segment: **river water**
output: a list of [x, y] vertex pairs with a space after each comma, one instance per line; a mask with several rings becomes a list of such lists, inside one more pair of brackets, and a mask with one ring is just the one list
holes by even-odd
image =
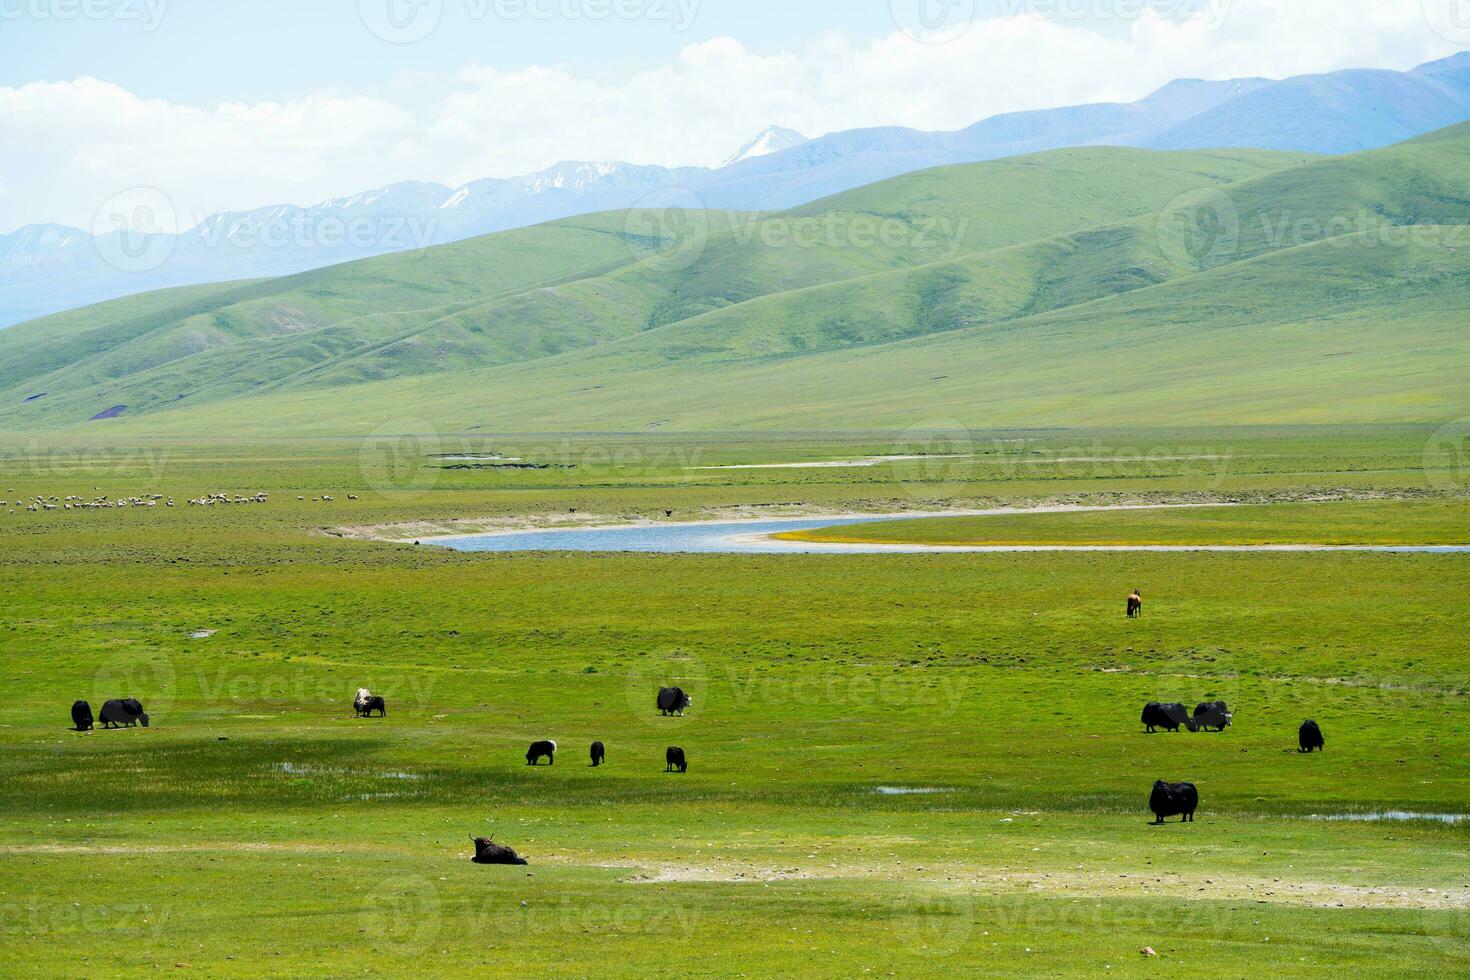
[[1352, 551], [1386, 553], [1470, 554], [1470, 546], [1330, 546], [1320, 545], [1204, 546], [949, 546], [897, 544], [826, 544], [777, 540], [770, 535], [787, 532], [863, 524], [900, 519], [914, 519], [914, 515], [892, 514], [861, 517], [787, 518], [766, 520], [500, 532], [431, 540], [426, 543], [466, 552], [530, 552], [534, 551], [759, 554], [906, 554], [1051, 552], [1169, 552], [1274, 553]]

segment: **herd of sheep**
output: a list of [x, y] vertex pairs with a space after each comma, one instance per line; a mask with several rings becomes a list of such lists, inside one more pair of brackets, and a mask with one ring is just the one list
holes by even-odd
[[[174, 497], [151, 493], [142, 495], [113, 498], [107, 495], [88, 497], [69, 495], [62, 497], [55, 495], [40, 495], [13, 500], [0, 498], [0, 513], [39, 512], [59, 511], [164, 507], [171, 508], [176, 506]], [[217, 492], [186, 500], [189, 506], [207, 507], [260, 504], [269, 503], [270, 495], [264, 492], [247, 495], [236, 493]], [[312, 502], [335, 502], [334, 496], [324, 494], [310, 498]], [[346, 500], [359, 501], [359, 495], [349, 494]], [[297, 497], [298, 501], [305, 502], [308, 498], [303, 495]], [[13, 488], [7, 492], [15, 493]]]
[[[44, 511], [143, 508], [157, 507], [162, 501], [166, 507], [174, 507], [174, 500], [158, 494], [113, 498], [105, 495], [89, 498], [71, 494], [63, 498], [55, 495], [31, 497], [14, 501], [12, 505], [32, 513]], [[12, 501], [0, 499], [0, 511], [8, 511]]]
[[[0, 513], [12, 512], [11, 505], [31, 513], [57, 511], [144, 508], [153, 508], [161, 505], [167, 508], [176, 507], [175, 498], [151, 492], [147, 494], [113, 498], [107, 494], [88, 497], [77, 495], [42, 495], [14, 500], [0, 499]], [[262, 492], [250, 496], [225, 493], [212, 493], [186, 501], [191, 506], [211, 507], [221, 505], [266, 504], [269, 500], [269, 494]]]

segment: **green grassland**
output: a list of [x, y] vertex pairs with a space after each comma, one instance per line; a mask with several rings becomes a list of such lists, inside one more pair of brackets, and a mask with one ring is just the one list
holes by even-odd
[[[17, 976], [105, 972], [124, 954], [131, 968], [211, 975], [648, 975], [1157, 975], [1164, 971], [1314, 977], [1330, 970], [1401, 976], [1470, 971], [1470, 825], [1312, 820], [1380, 811], [1470, 813], [1470, 675], [1461, 626], [1470, 612], [1470, 567], [1460, 555], [1127, 554], [826, 556], [472, 555], [342, 536], [344, 527], [498, 518], [694, 518], [796, 510], [917, 510], [1002, 503], [1245, 502], [1256, 526], [1330, 534], [1361, 519], [1408, 535], [1451, 523], [1467, 489], [1456, 446], [1429, 426], [584, 437], [448, 435], [338, 442], [12, 442], [0, 450], [4, 497], [270, 492], [263, 505], [0, 513], [0, 676], [9, 695], [0, 743], [0, 961]], [[1224, 734], [1144, 735], [1137, 713], [1145, 700], [1228, 700], [1236, 721]], [[132, 693], [149, 705], [150, 729], [72, 734], [67, 706]], [[1196, 781], [1204, 803], [1196, 823], [1148, 827], [1147, 789], [1155, 777]], [[909, 451], [931, 456], [867, 469], [723, 470], [702, 467], [847, 459]], [[475, 868], [467, 835], [492, 833], [532, 859], [528, 868]], [[444, 455], [495, 452], [551, 469], [450, 469]], [[686, 718], [658, 718], [652, 696], [661, 683], [682, 683], [696, 698]], [[364, 683], [389, 699], [386, 719], [352, 720], [350, 694]], [[1327, 731], [1326, 753], [1297, 754], [1295, 727], [1310, 715]], [[521, 756], [534, 737], [560, 741], [557, 766], [529, 769]], [[1150, 595], [1148, 618], [1125, 620], [1119, 600], [1134, 585]], [[663, 748], [688, 750], [688, 775], [663, 774]], [[608, 743], [608, 767], [592, 771], [584, 753], [594, 737]], [[942, 791], [884, 795], [879, 787]]]
[[1358, 501], [1176, 510], [985, 516], [887, 522], [782, 534], [784, 539], [821, 542], [904, 543], [943, 545], [1023, 545], [1100, 546], [1117, 545], [1470, 545], [1470, 500], [1450, 499], [1425, 501]]
[[[1226, 508], [900, 521], [812, 535], [939, 543], [1465, 543], [1469, 536], [1470, 127], [1333, 160], [1253, 152], [1066, 151], [909, 175], [782, 214], [643, 212], [595, 215], [291, 277], [138, 296], [0, 331], [0, 885], [0, 973], [39, 977], [137, 969], [213, 975], [1002, 975], [1470, 974], [1470, 824], [1433, 818], [1470, 814], [1469, 564], [1463, 554], [1138, 552], [838, 555], [461, 554], [411, 541], [490, 528], [857, 512], [894, 515], [1024, 505], [1233, 504]], [[1146, 735], [1137, 718], [1144, 702], [1218, 700], [1235, 712], [1227, 732]], [[70, 703], [133, 695], [152, 713], [148, 730], [68, 732]], [[1148, 826], [1147, 792], [1156, 778], [1197, 782], [1203, 802], [1197, 823]], [[468, 836], [492, 833], [531, 858], [527, 869], [471, 866]], [[658, 717], [654, 692], [676, 682], [695, 697], [687, 717]], [[364, 684], [388, 699], [387, 718], [352, 719], [351, 693]], [[1296, 752], [1296, 726], [1310, 716], [1327, 732], [1325, 753]], [[556, 767], [526, 767], [526, 744], [549, 737], [563, 746]], [[157, 507], [78, 508], [76, 502], [146, 495]], [[190, 505], [210, 493], [269, 496], [267, 503]], [[1139, 586], [1149, 615], [1126, 620], [1121, 597]], [[663, 773], [668, 745], [689, 752], [688, 774]], [[585, 764], [592, 739], [608, 743], [606, 768]]]

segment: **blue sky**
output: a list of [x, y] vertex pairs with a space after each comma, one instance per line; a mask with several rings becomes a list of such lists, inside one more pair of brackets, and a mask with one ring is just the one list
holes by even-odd
[[[476, 16], [470, 3], [445, 3], [441, 28], [417, 44], [385, 44], [363, 27], [356, 0], [165, 0], [156, 29], [144, 30], [147, 0], [117, 0], [121, 4], [135, 4], [139, 19], [91, 18], [24, 17], [0, 23], [4, 55], [0, 62], [0, 86], [86, 74], [114, 81], [143, 96], [187, 100], [287, 98], [304, 90], [333, 86], [372, 89], [402, 71], [437, 73], [471, 61], [511, 68], [552, 62], [615, 69], [664, 63], [689, 43], [719, 36], [736, 36], [750, 47], [780, 50], [835, 28], [866, 39], [894, 30], [889, 3], [833, 0], [699, 0], [687, 30], [661, 17], [646, 19]], [[33, 0], [0, 0], [0, 8], [19, 12]]]
[[[13, 15], [0, 21], [0, 86], [86, 74], [109, 79], [147, 97], [206, 100], [284, 98], [306, 89], [337, 85], [368, 89], [399, 71], [438, 72], [470, 61], [509, 67], [559, 62], [608, 68], [644, 66], [666, 61], [689, 43], [716, 37], [735, 37], [755, 50], [786, 50], [830, 30], [869, 40], [894, 31], [896, 19], [914, 20], [921, 3], [935, 4], [931, 17], [998, 17], [1017, 7], [1011, 0], [713, 0], [668, 0], [669, 11], [693, 10], [688, 27], [657, 13], [646, 18], [532, 16], [495, 15], [491, 0], [446, 0], [439, 29], [419, 43], [400, 46], [384, 43], [363, 27], [358, 0], [95, 0], [116, 13], [96, 18], [48, 13], [53, 4], [79, 3], [83, 0], [0, 0], [0, 10]], [[1077, 5], [1089, 29], [1106, 34], [1124, 29], [1118, 18], [1094, 15], [1085, 3]], [[1212, 0], [1146, 0], [1162, 11], [1191, 11]], [[539, 0], [538, 13], [580, 8], [580, 0]], [[413, 0], [363, 0], [383, 4]]]
[[[870, 125], [955, 130], [994, 113], [1100, 101], [1133, 101], [1176, 77], [1277, 77], [1351, 67], [1405, 68], [1470, 47], [1470, 18], [1433, 25], [1423, 11], [1452, 11], [1468, 0], [933, 0], [0, 0], [0, 234], [29, 223], [54, 222], [84, 227], [113, 195], [142, 188], [166, 194], [182, 217], [280, 203], [306, 204], [412, 178], [449, 184], [529, 173], [565, 159], [713, 166], [769, 124], [791, 127], [811, 136]], [[397, 35], [386, 16], [417, 13]]]

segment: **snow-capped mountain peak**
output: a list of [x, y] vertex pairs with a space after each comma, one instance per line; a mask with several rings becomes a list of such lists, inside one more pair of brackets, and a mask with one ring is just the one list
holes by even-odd
[[809, 141], [807, 137], [796, 131], [777, 126], [770, 126], [742, 147], [736, 153], [721, 164], [722, 169], [750, 159], [754, 159], [801, 145]]

